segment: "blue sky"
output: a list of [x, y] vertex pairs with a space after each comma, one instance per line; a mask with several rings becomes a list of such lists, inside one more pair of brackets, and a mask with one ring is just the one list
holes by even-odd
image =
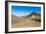
[[11, 12], [17, 16], [25, 16], [30, 14], [34, 12], [37, 13], [41, 13], [41, 7], [29, 6], [12, 6], [11, 8]]

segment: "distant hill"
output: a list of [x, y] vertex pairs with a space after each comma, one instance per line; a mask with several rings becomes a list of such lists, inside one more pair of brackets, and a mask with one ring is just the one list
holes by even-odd
[[30, 14], [26, 16], [21, 16], [24, 18], [32, 17], [33, 15], [41, 17], [41, 14], [33, 13]]
[[27, 17], [31, 17], [33, 15], [37, 16], [41, 16], [41, 15], [36, 13], [32, 13], [26, 16]]
[[33, 20], [41, 21], [41, 14], [33, 13], [32, 13], [28, 15], [24, 17], [24, 15], [22, 18], [30, 20], [32, 19]]

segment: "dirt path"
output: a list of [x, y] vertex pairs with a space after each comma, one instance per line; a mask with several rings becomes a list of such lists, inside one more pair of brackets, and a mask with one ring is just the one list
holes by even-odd
[[21, 28], [26, 27], [36, 27], [40, 26], [40, 22], [38, 22], [30, 20], [24, 19], [19, 19], [21, 20], [17, 23], [15, 23], [11, 26], [14, 28], [16, 28], [23, 27]]

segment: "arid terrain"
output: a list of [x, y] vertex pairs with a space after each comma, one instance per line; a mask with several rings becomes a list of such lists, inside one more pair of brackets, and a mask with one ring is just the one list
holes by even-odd
[[12, 16], [11, 20], [12, 18], [12, 25], [11, 23], [13, 29], [14, 28], [19, 28], [30, 27], [40, 27], [41, 23], [41, 22], [35, 20], [31, 20], [33, 19], [29, 17], [28, 18], [18, 17], [12, 14], [11, 18]]

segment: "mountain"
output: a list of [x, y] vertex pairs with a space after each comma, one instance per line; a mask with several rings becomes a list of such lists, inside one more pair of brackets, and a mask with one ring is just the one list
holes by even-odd
[[33, 13], [32, 13], [24, 17], [22, 17], [22, 18], [30, 20], [36, 20], [40, 22], [41, 20], [41, 14]]
[[32, 15], [39, 16], [41, 15], [36, 13], [32, 13], [26, 16], [27, 17], [31, 17]]

